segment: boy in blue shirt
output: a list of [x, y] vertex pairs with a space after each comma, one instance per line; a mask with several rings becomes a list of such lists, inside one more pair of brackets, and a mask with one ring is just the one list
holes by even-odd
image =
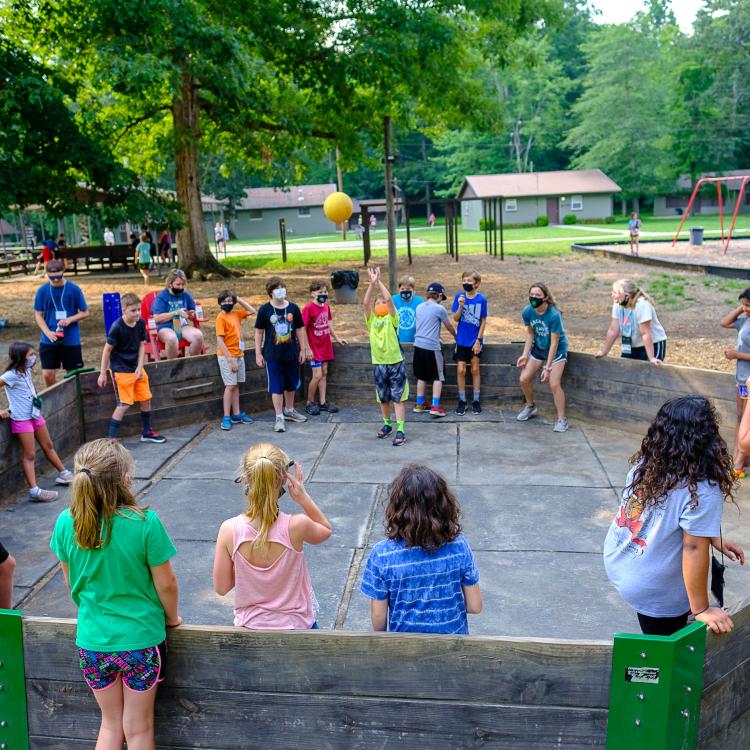
[[465, 415], [467, 403], [466, 390], [466, 368], [468, 362], [471, 368], [473, 391], [472, 414], [481, 414], [480, 395], [480, 359], [483, 346], [483, 338], [488, 311], [487, 299], [477, 291], [481, 283], [481, 275], [475, 271], [467, 271], [462, 274], [463, 291], [456, 294], [452, 305], [453, 319], [458, 323], [454, 359], [457, 363], [458, 404], [456, 410], [457, 415]]
[[416, 332], [416, 307], [424, 301], [423, 297], [414, 294], [416, 281], [413, 276], [406, 275], [399, 279], [399, 293], [392, 295], [392, 300], [398, 314], [399, 322], [398, 338], [401, 343], [414, 343]]

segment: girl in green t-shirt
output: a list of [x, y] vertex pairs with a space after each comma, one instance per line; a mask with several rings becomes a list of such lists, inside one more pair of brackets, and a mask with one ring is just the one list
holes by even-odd
[[74, 456], [75, 476], [71, 488], [71, 506], [58, 516], [50, 546], [60, 560], [63, 573], [78, 611], [76, 644], [79, 648], [79, 664], [85, 680], [93, 692], [102, 714], [96, 747], [119, 747], [126, 740], [129, 747], [154, 747], [153, 715], [156, 686], [163, 677], [166, 652], [166, 627], [177, 627], [181, 622], [177, 607], [179, 588], [169, 560], [177, 551], [154, 511], [139, 507], [129, 486], [134, 467], [131, 454], [119, 444], [100, 439], [83, 445]]

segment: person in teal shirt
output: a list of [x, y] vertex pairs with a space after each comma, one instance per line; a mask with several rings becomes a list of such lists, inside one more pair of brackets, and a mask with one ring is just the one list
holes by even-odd
[[423, 297], [414, 294], [416, 282], [413, 276], [406, 275], [399, 279], [399, 292], [391, 297], [399, 319], [398, 338], [401, 343], [414, 343], [416, 332], [416, 307], [424, 301]]
[[76, 644], [79, 648], [79, 664], [85, 680], [92, 690], [101, 710], [102, 718], [96, 746], [113, 747], [137, 737], [136, 743], [150, 740], [153, 748], [153, 713], [157, 682], [163, 679], [166, 650], [166, 628], [181, 625], [178, 609], [178, 586], [170, 561], [176, 550], [159, 518], [153, 511], [139, 507], [129, 486], [135, 467], [129, 452], [118, 443], [101, 438], [83, 445], [74, 456], [75, 477], [71, 486], [71, 505], [57, 518], [50, 545], [60, 561], [65, 579], [78, 610]]

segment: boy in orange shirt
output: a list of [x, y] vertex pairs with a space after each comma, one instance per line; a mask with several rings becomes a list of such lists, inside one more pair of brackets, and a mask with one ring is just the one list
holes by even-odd
[[[250, 424], [254, 421], [243, 412], [240, 412], [239, 397], [239, 384], [245, 382], [244, 342], [242, 341], [241, 326], [242, 320], [256, 312], [254, 308], [230, 290], [224, 290], [218, 294], [218, 302], [222, 310], [216, 318], [217, 358], [225, 388], [223, 399], [224, 415], [220, 426], [222, 430], [230, 430], [233, 424]], [[234, 310], [236, 304], [240, 305], [241, 309]]]

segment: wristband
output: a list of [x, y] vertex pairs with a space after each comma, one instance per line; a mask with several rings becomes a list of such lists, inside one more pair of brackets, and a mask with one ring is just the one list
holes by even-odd
[[701, 614], [706, 611], [710, 608], [710, 604], [705, 607], [697, 612], [691, 612], [691, 614], [695, 617]]
[[477, 339], [478, 343], [483, 346], [483, 339]]

